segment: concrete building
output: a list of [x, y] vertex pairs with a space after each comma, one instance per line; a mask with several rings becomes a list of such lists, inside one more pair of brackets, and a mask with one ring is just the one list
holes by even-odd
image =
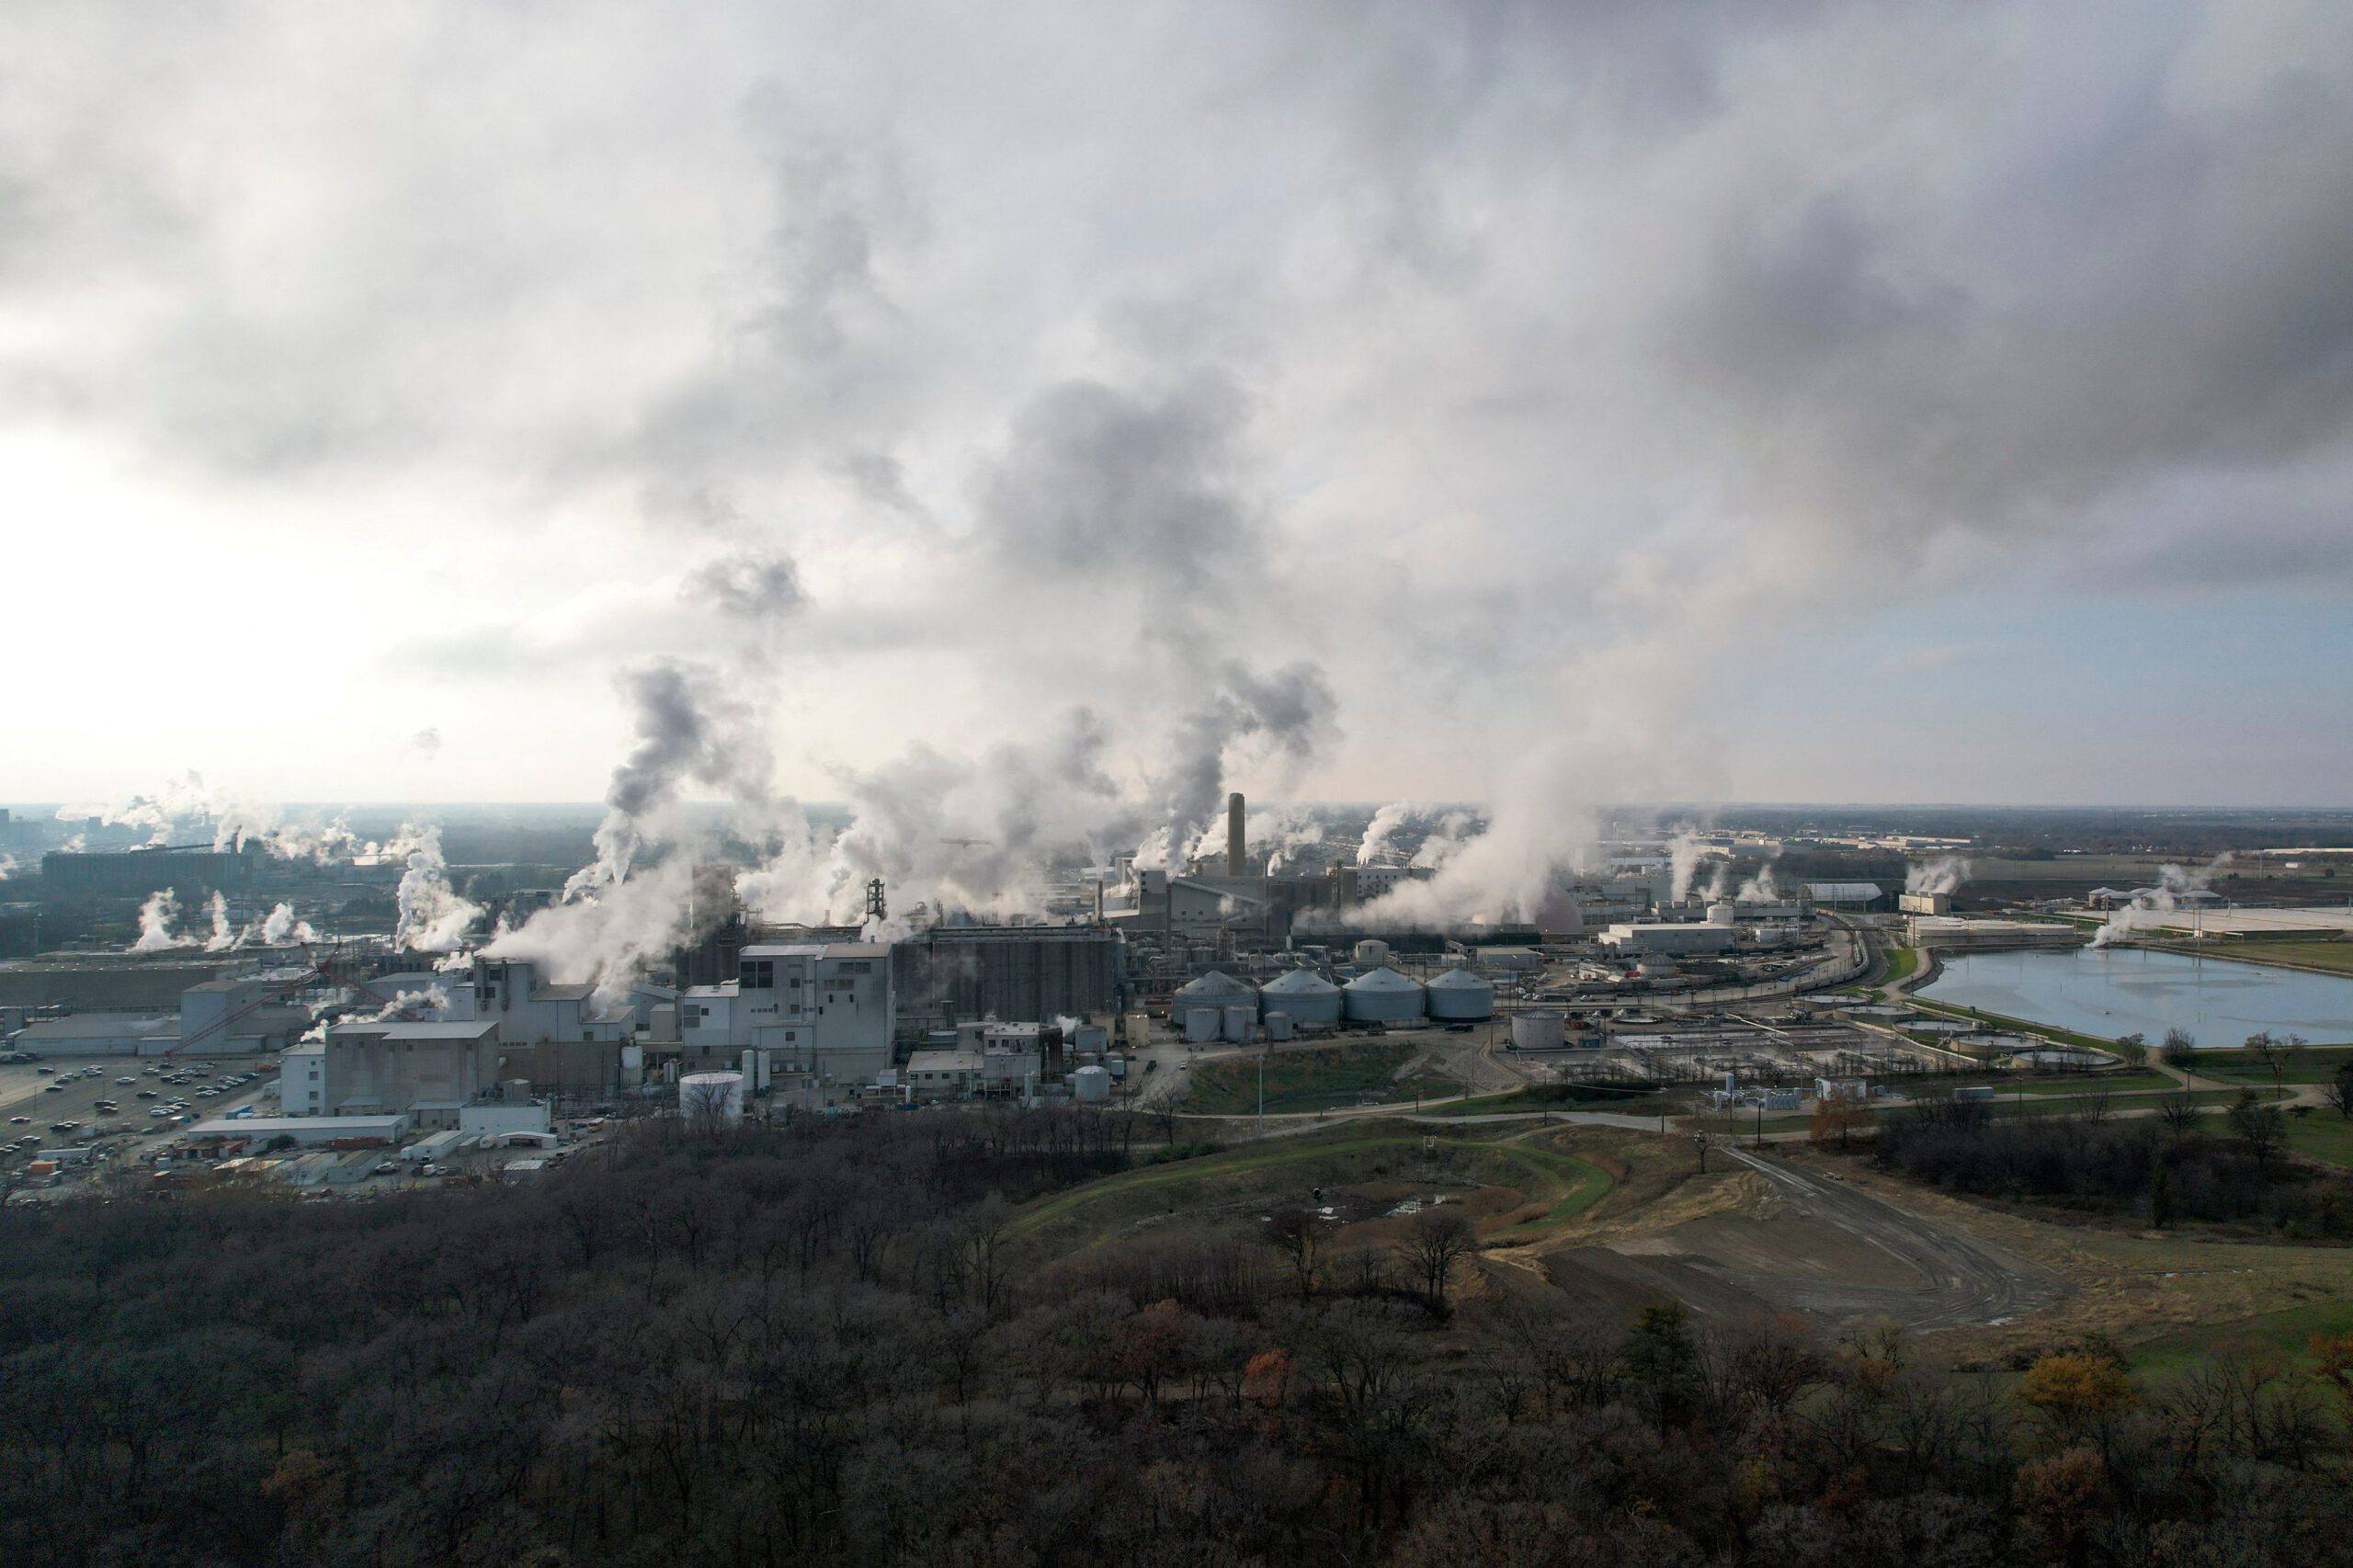
[[281, 1109], [288, 1117], [322, 1117], [328, 1114], [325, 1081], [325, 1047], [323, 1041], [305, 1041], [289, 1049], [280, 1056], [279, 1096]]
[[282, 1048], [298, 1038], [311, 1026], [310, 1009], [292, 998], [310, 971], [294, 968], [203, 982], [181, 993], [177, 1042], [182, 1050], [200, 1052], [252, 1054]]
[[472, 972], [473, 1003], [471, 1020], [444, 1017], [441, 1023], [494, 1022], [505, 1058], [501, 1070], [491, 1078], [525, 1079], [544, 1089], [563, 1093], [607, 1094], [620, 1085], [620, 1051], [631, 1036], [631, 1015], [627, 1006], [598, 1006], [590, 985], [542, 983], [529, 960], [476, 959]]
[[11, 1048], [46, 1058], [85, 1055], [162, 1055], [171, 1051], [179, 1040], [178, 1019], [122, 1013], [87, 1013], [31, 1021], [8, 1042]]
[[1611, 925], [1598, 939], [1603, 946], [1621, 954], [1688, 954], [1726, 951], [1733, 946], [1734, 931], [1731, 926], [1713, 924], [1642, 924]]
[[1948, 893], [1906, 892], [1898, 895], [1898, 912], [1907, 915], [1936, 916], [1949, 915], [1951, 912], [1951, 896]]
[[735, 981], [683, 989], [677, 1002], [682, 1066], [690, 1071], [742, 1071], [745, 1051], [756, 1053], [751, 1070], [754, 1088], [763, 1084], [793, 1093], [847, 1094], [891, 1067], [896, 1023], [891, 950], [882, 944], [828, 942], [753, 945], [741, 949]]
[[[489, 1020], [426, 1022], [351, 1022], [329, 1026], [324, 1038], [320, 1101], [328, 1116], [409, 1114], [415, 1107], [454, 1108], [497, 1090], [505, 1073], [498, 1023]], [[290, 1092], [281, 1080], [281, 1106]]]

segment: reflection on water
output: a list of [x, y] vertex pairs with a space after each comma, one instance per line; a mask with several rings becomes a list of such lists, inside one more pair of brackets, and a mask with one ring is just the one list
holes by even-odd
[[2301, 972], [2230, 960], [2132, 949], [1962, 953], [1947, 959], [1942, 973], [1918, 994], [1927, 998], [2107, 1038], [2138, 1032], [2154, 1046], [2169, 1028], [2183, 1028], [2205, 1046], [2235, 1046], [2257, 1031], [2301, 1034], [2316, 1042], [2353, 1042], [2353, 978]]

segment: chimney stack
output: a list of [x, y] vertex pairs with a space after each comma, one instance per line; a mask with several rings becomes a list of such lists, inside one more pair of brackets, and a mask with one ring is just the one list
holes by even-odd
[[1228, 804], [1227, 876], [1240, 879], [1246, 875], [1246, 839], [1245, 824], [1245, 796], [1239, 792], [1230, 793]]

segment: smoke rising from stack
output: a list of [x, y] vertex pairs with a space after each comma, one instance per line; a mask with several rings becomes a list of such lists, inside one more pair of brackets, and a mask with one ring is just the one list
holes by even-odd
[[1954, 893], [1967, 881], [1971, 869], [1971, 861], [1954, 854], [1924, 862], [1914, 862], [1907, 867], [1904, 892], [1933, 895]]
[[129, 950], [134, 953], [151, 953], [192, 945], [191, 939], [176, 935], [171, 929], [172, 922], [177, 917], [178, 906], [175, 890], [166, 888], [152, 893], [142, 904], [138, 916], [139, 933]]
[[[451, 886], [437, 825], [407, 824], [386, 847], [385, 854], [405, 857], [406, 865], [396, 891], [395, 948], [407, 951], [444, 953], [455, 950], [483, 913], [483, 907], [458, 894]], [[282, 911], [290, 922], [291, 910], [281, 904], [270, 916], [274, 924]]]
[[2232, 856], [2227, 851], [2202, 867], [2188, 868], [2169, 863], [2161, 867], [2157, 883], [2110, 913], [2088, 946], [2098, 949], [2132, 935], [2136, 927], [2135, 915], [2141, 912], [2175, 913], [2184, 907], [2189, 894], [2208, 890], [2215, 877], [2229, 865]]

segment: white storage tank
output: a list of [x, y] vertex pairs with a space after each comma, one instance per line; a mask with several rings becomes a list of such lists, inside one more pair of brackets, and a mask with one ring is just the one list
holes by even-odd
[[1267, 1013], [1264, 1020], [1269, 1040], [1278, 1042], [1290, 1041], [1293, 1036], [1292, 1018], [1289, 1013], [1278, 1010]]
[[1707, 924], [1728, 926], [1736, 924], [1737, 910], [1735, 904], [1728, 901], [1721, 901], [1708, 904], [1706, 913]]
[[1424, 1016], [1426, 1006], [1425, 987], [1404, 975], [1384, 966], [1352, 980], [1344, 989], [1345, 1016], [1351, 1021], [1383, 1022], [1418, 1019]]
[[1511, 1041], [1514, 1049], [1523, 1051], [1546, 1051], [1563, 1048], [1565, 1039], [1565, 1016], [1558, 1011], [1536, 1010], [1513, 1015], [1511, 1021]]
[[1199, 1044], [1215, 1042], [1220, 1036], [1221, 1010], [1213, 1006], [1194, 1006], [1183, 1009], [1185, 1040], [1189, 1043]]
[[1385, 941], [1376, 938], [1367, 938], [1357, 942], [1354, 950], [1354, 960], [1358, 967], [1368, 971], [1388, 964], [1391, 950]]
[[1074, 1103], [1085, 1104], [1100, 1104], [1108, 1101], [1111, 1078], [1109, 1073], [1101, 1066], [1089, 1065], [1077, 1070], [1071, 1077]]
[[1464, 969], [1454, 969], [1431, 981], [1427, 989], [1427, 1009], [1431, 1019], [1453, 1021], [1483, 1020], [1494, 1016], [1494, 987], [1490, 983]]
[[710, 1072], [687, 1074], [679, 1079], [679, 1104], [682, 1114], [691, 1120], [710, 1118], [728, 1122], [739, 1121], [743, 1114], [745, 1079], [739, 1072]]
[[1223, 1040], [1234, 1043], [1247, 1043], [1252, 1040], [1258, 1009], [1253, 1005], [1233, 1005], [1222, 1008]]
[[1279, 1009], [1288, 1016], [1293, 1025], [1325, 1026], [1339, 1023], [1343, 1014], [1343, 989], [1310, 970], [1296, 968], [1267, 984], [1260, 993], [1261, 1003], [1269, 1014]]

